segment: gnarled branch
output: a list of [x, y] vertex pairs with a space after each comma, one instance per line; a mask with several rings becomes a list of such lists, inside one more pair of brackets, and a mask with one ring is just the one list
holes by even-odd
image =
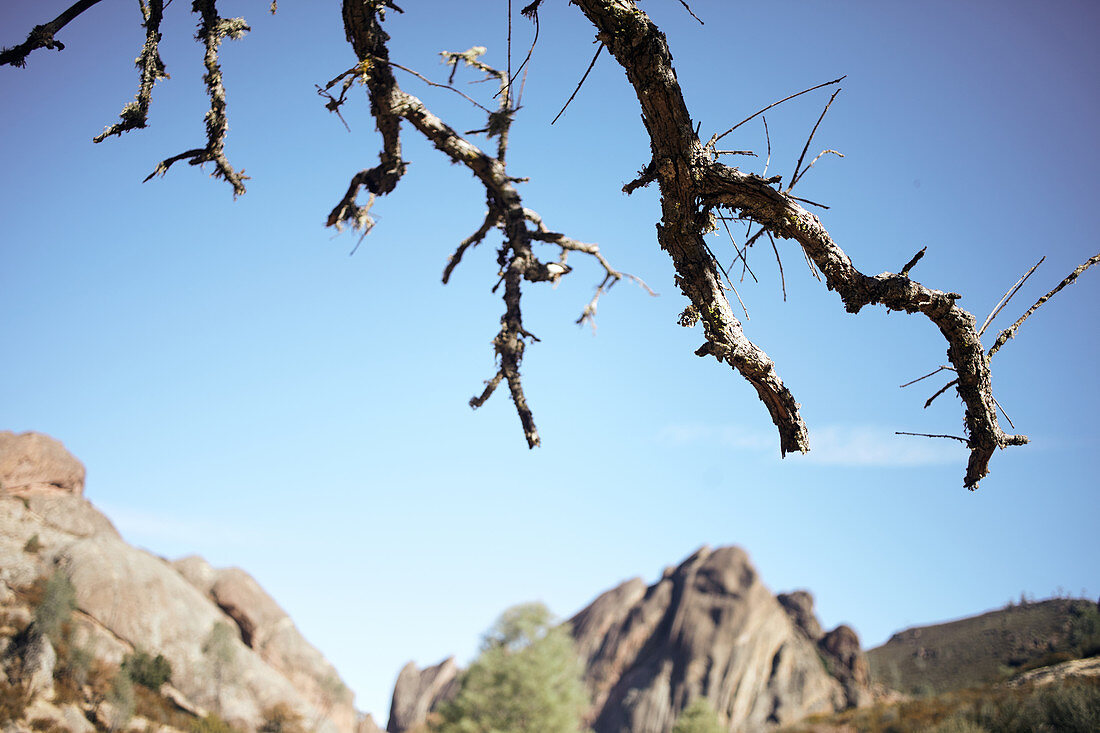
[[79, 0], [50, 22], [35, 26], [28, 35], [27, 40], [16, 46], [0, 51], [0, 66], [9, 65], [20, 67], [26, 67], [26, 57], [35, 50], [42, 48], [57, 50], [63, 50], [65, 46], [61, 41], [56, 40], [55, 34], [70, 22], [87, 10], [102, 0]]
[[[486, 128], [476, 131], [498, 139], [496, 155], [492, 157], [436, 117], [420, 99], [400, 89], [392, 74], [385, 44], [389, 37], [381, 27], [385, 2], [378, 0], [344, 0], [345, 29], [360, 61], [359, 72], [364, 76], [371, 100], [371, 110], [384, 140], [380, 166], [356, 174], [344, 197], [329, 216], [329, 226], [362, 221], [362, 212], [354, 200], [363, 186], [373, 194], [386, 194], [396, 186], [406, 166], [400, 157], [399, 123], [404, 119], [452, 161], [468, 168], [485, 188], [488, 211], [480, 228], [461, 243], [446, 265], [443, 278], [446, 283], [466, 249], [482, 241], [493, 227], [499, 227], [504, 235], [497, 257], [505, 307], [499, 331], [493, 341], [498, 368], [481, 393], [469, 401], [474, 409], [485, 403], [502, 381], [506, 381], [529, 447], [541, 444], [532, 413], [523, 388], [520, 370], [527, 343], [538, 340], [523, 324], [521, 301], [523, 282], [556, 282], [571, 269], [565, 262], [568, 251], [580, 251], [595, 257], [607, 273], [596, 297], [613, 281], [628, 275], [615, 271], [600, 254], [597, 245], [585, 244], [548, 230], [537, 213], [524, 207], [513, 177], [507, 173], [505, 161], [509, 131], [516, 110], [510, 89], [510, 76], [478, 60], [485, 49], [477, 47], [462, 53], [442, 53], [444, 61], [457, 69], [460, 61], [500, 80], [499, 108], [489, 113]], [[545, 262], [536, 257], [531, 245], [537, 241], [555, 244], [562, 251], [557, 262]]]

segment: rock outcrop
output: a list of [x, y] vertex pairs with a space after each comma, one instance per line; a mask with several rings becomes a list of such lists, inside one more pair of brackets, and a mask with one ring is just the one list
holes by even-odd
[[70, 454], [59, 441], [45, 435], [31, 432], [18, 434], [0, 430], [0, 490], [13, 493], [35, 489], [59, 489], [79, 496], [84, 492], [85, 468], [82, 463]]
[[419, 670], [411, 661], [401, 671], [396, 682], [391, 704], [390, 716], [387, 726], [388, 733], [403, 733], [424, 722], [431, 711], [441, 702], [450, 699], [457, 693], [459, 669], [453, 658], [449, 657], [439, 664]]
[[823, 664], [815, 641], [805, 630], [821, 629], [804, 597], [798, 596], [804, 611], [800, 626], [763, 584], [744, 551], [734, 546], [711, 550], [704, 547], [646, 589], [635, 579], [601, 596], [572, 619], [573, 632], [586, 669], [585, 681], [593, 701], [590, 723], [597, 733], [669, 733], [681, 711], [694, 699], [706, 696], [729, 730], [752, 731], [792, 722], [815, 712], [835, 711], [848, 705], [842, 683]]
[[340, 731], [353, 731], [357, 725], [352, 693], [343, 683], [334, 667], [304, 639], [288, 615], [249, 574], [238, 568], [214, 569], [200, 557], [193, 556], [173, 562], [173, 566], [193, 585], [234, 621], [245, 645], [254, 651], [269, 665], [284, 676], [309, 703], [333, 722]]
[[[60, 570], [75, 589], [75, 605], [67, 645], [111, 668], [136, 650], [162, 655], [171, 665], [171, 680], [165, 691], [179, 709], [201, 715], [212, 711], [251, 730], [258, 726], [265, 711], [280, 705], [297, 713], [307, 725], [321, 733], [355, 733], [361, 722], [352, 704], [352, 696], [327, 660], [304, 640], [284, 611], [243, 570], [216, 570], [197, 557], [173, 563], [127, 545], [109, 521], [82, 496], [84, 467], [56, 441], [44, 435], [0, 433], [0, 614], [6, 634], [0, 652], [10, 651], [13, 635], [28, 624], [33, 614], [26, 590], [37, 580]], [[48, 672], [53, 650], [47, 637], [32, 636], [34, 642], [49, 649], [21, 648], [18, 670], [5, 663], [0, 680], [11, 681], [12, 673], [27, 671], [27, 661], [33, 658], [39, 695], [33, 703], [45, 707], [38, 717], [56, 719], [73, 714], [50, 704], [53, 694]], [[216, 655], [208, 642], [217, 626], [224, 627], [223, 642]]]
[[[867, 698], [867, 666], [854, 631], [844, 626], [825, 634], [814, 613], [812, 595], [802, 590], [776, 597], [764, 586], [745, 552], [737, 547], [702, 548], [676, 567], [666, 569], [658, 582], [648, 586], [640, 579], [632, 579], [604, 593], [570, 620], [576, 648], [584, 667], [584, 681], [592, 702], [586, 722], [597, 733], [669, 733], [683, 710], [696, 698], [707, 697], [728, 731], [760, 731], [799, 720], [813, 713], [837, 711]], [[388, 732], [409, 732], [455, 690], [453, 662], [422, 670], [410, 664], [399, 675]]]

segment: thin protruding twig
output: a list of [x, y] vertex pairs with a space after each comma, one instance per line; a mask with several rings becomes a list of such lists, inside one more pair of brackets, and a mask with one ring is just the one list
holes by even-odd
[[719, 135], [715, 135], [707, 144], [712, 145], [735, 130], [742, 125], [772, 108], [784, 102], [804, 94], [829, 85], [836, 84], [846, 78], [845, 75], [837, 79], [814, 86], [799, 92], [773, 103], [749, 116], [726, 131]]
[[924, 246], [920, 251], [915, 254], [913, 258], [906, 263], [901, 270], [900, 273], [903, 277], [907, 277], [911, 269], [922, 259], [926, 252], [928, 246]]
[[995, 397], [993, 399], [996, 406], [1001, 413], [1009, 424], [1012, 429], [1015, 429], [1015, 425], [1003, 407]]
[[[826, 205], [810, 200], [792, 195], [788, 193], [786, 195], [795, 200], [814, 206], [827, 210], [830, 209], [830, 206]], [[789, 188], [786, 190], [789, 192]]]
[[1041, 298], [1010, 327], [1002, 331], [988, 353], [988, 357], [992, 357], [1009, 339], [1013, 338], [1020, 325], [1034, 312], [1061, 289], [1075, 281], [1077, 277], [1090, 267], [1100, 262], [1100, 254], [1094, 256], [1078, 267], [1057, 286]]
[[935, 370], [923, 376], [919, 377], [899, 386], [899, 388], [905, 388], [945, 370], [955, 371], [953, 367], [946, 365], [941, 365]]
[[948, 389], [957, 384], [959, 380], [956, 379], [946, 384], [926, 401], [924, 408], [927, 409], [932, 403], [936, 399], [941, 395], [945, 393]]
[[751, 320], [746, 307], [730, 277], [728, 271], [722, 265], [709, 246], [704, 240], [704, 246], [714, 263], [719, 269], [724, 276], [729, 287], [735, 294], [743, 310], [746, 320]]
[[786, 302], [787, 296], [785, 286], [785, 278], [781, 259], [773, 237], [770, 232], [766, 232], [771, 243], [777, 262], [781, 279], [781, 283], [784, 303]]
[[598, 47], [597, 51], [577, 86], [563, 107], [551, 122], [551, 126], [558, 120], [575, 97], [591, 71], [604, 47], [602, 43]]
[[714, 150], [715, 155], [742, 155], [754, 157], [758, 157], [756, 153], [752, 151], [746, 150]]
[[[525, 68], [531, 58], [539, 36], [540, 25], [537, 10], [538, 3], [533, 3], [521, 10], [521, 14], [532, 18], [535, 26], [535, 33], [530, 47], [523, 61], [516, 70], [514, 76], [509, 72], [508, 87], [509, 93], [516, 78]], [[522, 84], [520, 93], [514, 101], [513, 106], [519, 106], [519, 99], [522, 95]], [[494, 98], [503, 92], [499, 91], [494, 96]], [[509, 20], [509, 29], [511, 24]]]
[[692, 11], [688, 4], [685, 0], [680, 0], [680, 2], [690, 15], [702, 25], [705, 25], [703, 21]]
[[448, 284], [451, 275], [461, 260], [466, 250], [472, 246], [476, 246], [483, 240], [490, 230], [500, 222], [499, 211], [494, 208], [490, 208], [482, 224], [476, 232], [462, 241], [453, 254], [449, 256], [442, 277], [443, 284]]
[[513, 77], [512, 72], [512, 1], [508, 0], [507, 5], [507, 66], [506, 73], [508, 82], [501, 90], [505, 95], [505, 107], [510, 109], [511, 103], [511, 81]]
[[943, 434], [930, 434], [899, 431], [895, 431], [895, 435], [905, 435], [922, 437], [951, 439], [959, 441], [965, 444], [968, 443], [967, 439], [959, 436]]
[[[449, 84], [442, 84], [432, 81], [421, 74], [404, 66], [390, 60], [384, 59], [373, 59], [409, 73], [431, 86], [451, 90], [487, 113], [491, 113], [491, 110], [482, 105], [475, 100], [458, 89]], [[450, 54], [453, 56], [463, 57], [463, 54]], [[457, 67], [457, 61], [452, 60]], [[447, 55], [447, 52], [441, 55]]]
[[[746, 270], [753, 278], [754, 282], [759, 282], [747, 263], [746, 252], [739, 248], [727, 223], [725, 218], [722, 218], [723, 225], [738, 256], [742, 261]], [[736, 260], [734, 262], [735, 265]]]
[[802, 162], [812, 140], [819, 126], [835, 98], [842, 90], [838, 88], [831, 96], [814, 126], [809, 136], [802, 152], [799, 158], [789, 184], [787, 188], [787, 192], [791, 191], [797, 183], [805, 174], [816, 160], [827, 152], [832, 152], [841, 155], [835, 151], [829, 150], [825, 151], [814, 159], [810, 166], [800, 172]]
[[821, 276], [818, 269], [809, 253], [803, 248], [803, 252], [806, 262], [811, 273], [819, 283], [821, 280]]
[[1045, 255], [1033, 266], [1005, 293], [997, 304], [992, 310], [979, 330], [977, 335], [981, 336], [996, 317], [1023, 285], [1042, 263], [1045, 259]]
[[770, 164], [771, 150], [770, 135], [766, 119], [766, 116], [762, 117], [766, 136], [767, 148], [767, 157], [763, 172], [761, 177], [767, 178], [767, 171]]

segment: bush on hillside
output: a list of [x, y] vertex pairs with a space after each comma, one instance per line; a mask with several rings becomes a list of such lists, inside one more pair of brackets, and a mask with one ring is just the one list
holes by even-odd
[[137, 649], [133, 653], [126, 655], [121, 664], [121, 670], [135, 683], [143, 686], [153, 691], [157, 691], [171, 679], [171, 666], [167, 659], [161, 654], [154, 656], [143, 650]]

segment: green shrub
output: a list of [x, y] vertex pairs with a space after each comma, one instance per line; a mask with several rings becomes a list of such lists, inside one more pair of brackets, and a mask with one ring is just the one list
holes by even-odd
[[1034, 731], [1057, 731], [1061, 733], [1092, 733], [1100, 729], [1100, 685], [1095, 681], [1075, 680], [1049, 684], [1032, 690], [1026, 694], [981, 705], [976, 712], [968, 717], [973, 721], [992, 731], [1008, 733], [1030, 733]]
[[153, 691], [157, 691], [171, 679], [171, 666], [167, 659], [161, 654], [154, 656], [143, 650], [137, 649], [122, 660], [121, 669], [134, 683], [141, 685]]
[[39, 536], [37, 533], [28, 539], [23, 548], [23, 551], [32, 554], [38, 553], [42, 546]]

